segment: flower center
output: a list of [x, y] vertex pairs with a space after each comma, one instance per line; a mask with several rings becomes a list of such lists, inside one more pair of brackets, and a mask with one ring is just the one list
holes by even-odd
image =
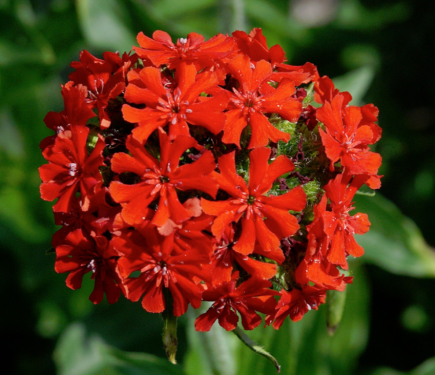
[[76, 177], [79, 172], [78, 168], [77, 167], [77, 163], [70, 163], [69, 166], [69, 175], [73, 177]]
[[255, 201], [256, 200], [255, 196], [249, 196], [246, 201], [247, 201], [247, 204], [252, 205]]

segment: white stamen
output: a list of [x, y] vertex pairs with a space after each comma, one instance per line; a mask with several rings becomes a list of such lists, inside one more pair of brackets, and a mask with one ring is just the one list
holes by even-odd
[[75, 163], [70, 163], [69, 166], [69, 172], [70, 176], [75, 177], [78, 171], [77, 170], [77, 164]]

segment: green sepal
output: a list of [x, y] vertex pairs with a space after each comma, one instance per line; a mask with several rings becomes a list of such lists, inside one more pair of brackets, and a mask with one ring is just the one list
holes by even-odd
[[279, 115], [274, 113], [269, 119], [270, 122], [279, 130], [289, 134], [292, 136], [294, 135], [296, 127], [297, 124], [291, 122], [287, 120], [282, 119]]
[[305, 88], [307, 95], [304, 99], [302, 103], [304, 108], [308, 106], [314, 99], [314, 82], [312, 82], [309, 86]]

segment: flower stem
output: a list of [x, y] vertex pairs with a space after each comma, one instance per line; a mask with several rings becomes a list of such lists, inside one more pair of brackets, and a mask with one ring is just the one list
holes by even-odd
[[173, 314], [173, 303], [172, 296], [169, 291], [165, 294], [166, 309], [161, 315], [163, 319], [163, 327], [162, 338], [165, 351], [168, 359], [171, 363], [176, 364], [176, 354], [178, 342], [177, 337], [177, 318]]

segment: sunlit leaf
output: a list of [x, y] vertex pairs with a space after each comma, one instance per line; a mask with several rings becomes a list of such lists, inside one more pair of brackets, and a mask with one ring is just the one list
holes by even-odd
[[396, 274], [418, 277], [435, 277], [435, 253], [433, 249], [427, 245], [423, 238], [421, 233], [413, 221], [403, 215], [397, 207], [392, 202], [378, 194], [373, 197], [361, 196], [355, 196], [355, 203], [358, 212], [363, 212], [368, 214], [371, 225], [370, 231], [362, 236], [358, 236], [357, 241], [365, 248], [364, 260], [374, 264]]

